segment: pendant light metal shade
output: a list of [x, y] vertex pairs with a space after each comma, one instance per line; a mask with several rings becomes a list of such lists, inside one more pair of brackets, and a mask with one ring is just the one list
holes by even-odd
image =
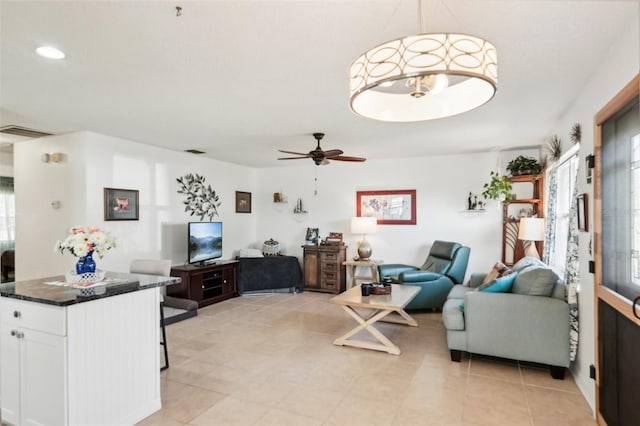
[[481, 106], [493, 98], [497, 87], [497, 55], [495, 47], [490, 42], [474, 36], [450, 33], [436, 33], [411, 36], [387, 42], [367, 51], [353, 62], [350, 69], [350, 107], [355, 113], [368, 118], [391, 122], [412, 122], [442, 118], [459, 114]]

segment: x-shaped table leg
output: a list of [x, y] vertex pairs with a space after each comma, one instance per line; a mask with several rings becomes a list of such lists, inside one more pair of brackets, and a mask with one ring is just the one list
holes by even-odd
[[[334, 344], [342, 346], [344, 345], [382, 351], [397, 355], [400, 355], [400, 349], [394, 344], [377, 329], [372, 325], [377, 321], [381, 320], [394, 311], [390, 310], [380, 310], [376, 311], [370, 316], [366, 318], [363, 317], [351, 307], [343, 304], [342, 308], [352, 317], [357, 321], [359, 325], [334, 341]], [[360, 340], [348, 339], [362, 330], [366, 330], [381, 343], [376, 343]], [[397, 312], [407, 319], [408, 324], [413, 325], [408, 320], [416, 322], [403, 311]]]

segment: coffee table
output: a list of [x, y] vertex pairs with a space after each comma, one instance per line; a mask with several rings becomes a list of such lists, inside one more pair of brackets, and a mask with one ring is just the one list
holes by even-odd
[[[385, 295], [378, 295], [362, 296], [360, 286], [356, 286], [330, 299], [331, 303], [339, 305], [358, 323], [356, 327], [337, 339], [333, 343], [340, 346], [350, 346], [381, 351], [396, 355], [401, 353], [400, 349], [372, 325], [378, 321], [390, 322], [414, 326], [419, 324], [408, 314], [404, 310], [408, 303], [422, 290], [416, 286], [392, 284], [391, 294]], [[362, 330], [367, 331], [381, 343], [350, 338]], [[369, 315], [362, 315], [356, 308], [364, 309]]]

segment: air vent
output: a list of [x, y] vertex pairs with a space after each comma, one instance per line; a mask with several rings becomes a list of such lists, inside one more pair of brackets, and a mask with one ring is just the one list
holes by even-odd
[[195, 154], [203, 154], [206, 152], [195, 149], [188, 149], [184, 151], [190, 153]]
[[36, 130], [14, 125], [9, 125], [0, 128], [0, 133], [8, 134], [30, 138], [38, 138], [53, 135], [49, 133]]

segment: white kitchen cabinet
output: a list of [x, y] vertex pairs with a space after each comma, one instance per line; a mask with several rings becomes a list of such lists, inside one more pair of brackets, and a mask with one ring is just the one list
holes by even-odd
[[1, 379], [0, 396], [2, 403], [2, 418], [4, 422], [20, 425], [66, 424], [66, 407], [64, 400], [67, 388], [66, 383], [66, 337], [64, 331], [64, 308], [36, 304], [19, 300], [0, 298], [0, 309], [2, 321], [0, 328], [0, 375]]

